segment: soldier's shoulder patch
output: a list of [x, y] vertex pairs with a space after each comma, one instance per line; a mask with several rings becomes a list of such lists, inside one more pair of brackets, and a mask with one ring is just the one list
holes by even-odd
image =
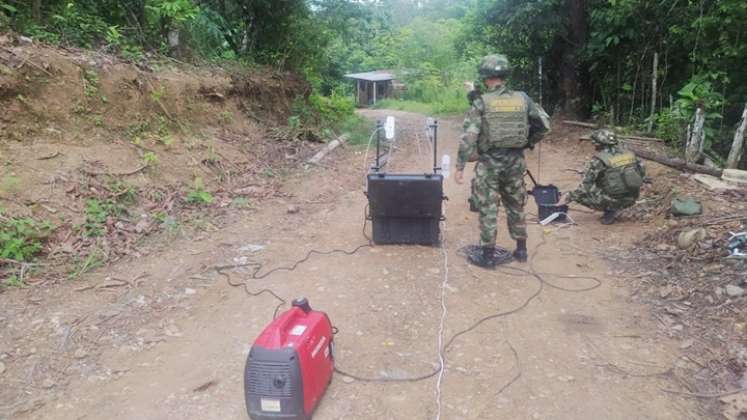
[[486, 103], [486, 107], [489, 112], [498, 112], [502, 113], [509, 112], [519, 112], [526, 111], [526, 101], [519, 95], [503, 95], [491, 98]]
[[610, 166], [615, 167], [623, 167], [627, 166], [632, 165], [636, 162], [636, 156], [631, 152], [625, 152], [620, 154], [614, 155], [609, 158], [609, 162]]

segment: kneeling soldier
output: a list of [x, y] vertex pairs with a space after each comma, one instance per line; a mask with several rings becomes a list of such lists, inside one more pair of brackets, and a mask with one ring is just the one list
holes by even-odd
[[565, 203], [575, 202], [595, 210], [604, 211], [601, 222], [606, 225], [614, 223], [619, 211], [633, 205], [638, 199], [645, 175], [645, 171], [640, 161], [634, 153], [621, 147], [614, 133], [610, 130], [603, 129], [595, 131], [590, 138], [597, 149], [597, 153], [588, 165], [581, 184], [566, 196]]

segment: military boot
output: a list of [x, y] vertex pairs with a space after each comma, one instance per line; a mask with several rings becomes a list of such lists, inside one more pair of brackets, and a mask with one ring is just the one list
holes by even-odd
[[517, 261], [522, 263], [528, 261], [528, 253], [526, 245], [526, 239], [517, 239], [517, 245], [516, 249], [513, 253], [513, 258]]
[[470, 263], [477, 266], [488, 269], [494, 269], [496, 265], [496, 262], [494, 257], [495, 253], [495, 247], [482, 247], [479, 251], [468, 255], [468, 259]]
[[601, 219], [601, 224], [606, 225], [610, 225], [614, 223], [617, 216], [619, 212], [618, 210], [609, 209], [605, 209], [603, 215]]

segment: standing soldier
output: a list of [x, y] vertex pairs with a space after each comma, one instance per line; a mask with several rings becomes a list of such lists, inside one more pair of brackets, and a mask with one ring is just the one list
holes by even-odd
[[613, 223], [620, 210], [632, 206], [637, 201], [645, 175], [645, 171], [640, 161], [634, 153], [619, 146], [615, 134], [611, 130], [603, 129], [592, 133], [591, 139], [597, 150], [597, 154], [588, 165], [581, 183], [575, 191], [569, 192], [565, 199], [566, 204], [576, 202], [592, 209], [604, 212], [601, 220], [602, 224], [608, 225]]
[[478, 161], [476, 172], [475, 195], [479, 214], [480, 242], [482, 252], [468, 256], [471, 263], [484, 268], [494, 268], [496, 264], [495, 255], [498, 204], [499, 198], [506, 207], [508, 230], [517, 245], [513, 257], [520, 262], [527, 261], [528, 256], [526, 244], [527, 236], [524, 208], [527, 196], [524, 180], [526, 165], [524, 158], [524, 149], [533, 147], [549, 129], [549, 116], [523, 92], [507, 90], [505, 80], [510, 71], [509, 61], [502, 55], [490, 55], [483, 58], [478, 70], [485, 87], [484, 92], [474, 102], [464, 121], [464, 132], [459, 149], [455, 179], [460, 185], [463, 181], [463, 172], [467, 162]]

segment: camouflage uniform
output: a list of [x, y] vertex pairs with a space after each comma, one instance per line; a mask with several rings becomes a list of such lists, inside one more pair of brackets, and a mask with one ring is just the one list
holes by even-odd
[[598, 153], [587, 165], [582, 182], [577, 189], [567, 194], [566, 202], [576, 202], [592, 209], [609, 213], [607, 222], [612, 222], [616, 211], [635, 205], [640, 193], [640, 184], [636, 182], [637, 186], [627, 188], [623, 187], [623, 191], [611, 191], [605, 180], [611, 170], [630, 168], [637, 174], [641, 182], [645, 175], [645, 171], [641, 163], [633, 153], [619, 146], [613, 132], [607, 130], [598, 130], [592, 136], [592, 140], [598, 147]]
[[[463, 170], [468, 161], [478, 161], [476, 169], [475, 196], [479, 213], [480, 235], [480, 246], [485, 247], [495, 247], [497, 232], [497, 214], [499, 197], [506, 209], [508, 226], [511, 237], [515, 240], [527, 239], [524, 208], [527, 198], [524, 177], [526, 170], [523, 148], [489, 148], [489, 134], [481, 131], [486, 107], [482, 97], [474, 99], [473, 104], [464, 121], [464, 131], [458, 153], [457, 170]], [[548, 119], [545, 113], [538, 107], [522, 92], [517, 92], [525, 101], [530, 127], [526, 147], [533, 147], [549, 129]], [[516, 94], [503, 87], [491, 90], [487, 89], [486, 94], [505, 96]], [[480, 147], [481, 143], [487, 145]]]

